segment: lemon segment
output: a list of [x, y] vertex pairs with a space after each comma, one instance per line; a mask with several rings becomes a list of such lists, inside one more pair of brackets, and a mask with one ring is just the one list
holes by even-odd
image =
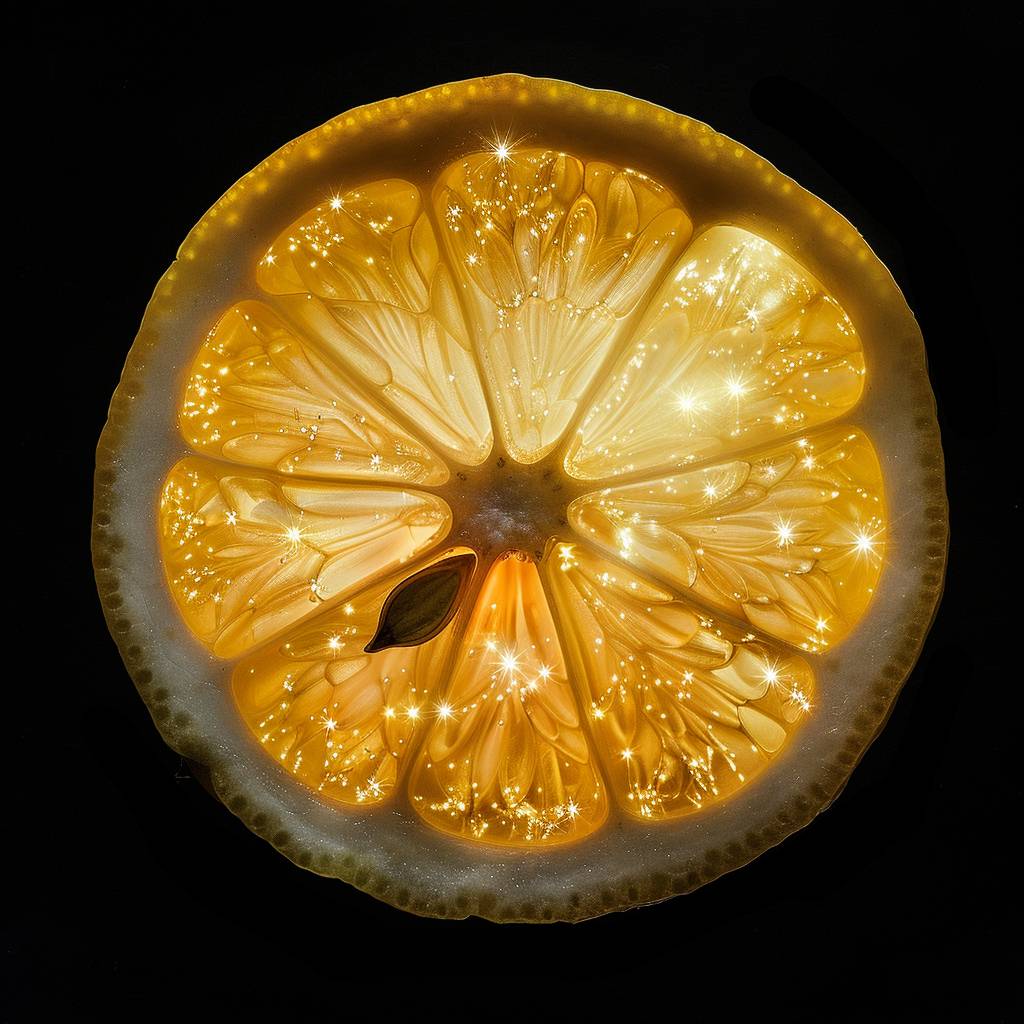
[[608, 812], [607, 797], [569, 684], [559, 642], [535, 562], [512, 552], [493, 564], [484, 582], [467, 627], [450, 684], [444, 696], [444, 709], [430, 726], [416, 760], [408, 791], [414, 807], [431, 826], [468, 839], [518, 846], [547, 846], [578, 839], [598, 828]]
[[[272, 757], [304, 784], [323, 796], [347, 804], [378, 804], [392, 797], [415, 739], [426, 722], [437, 717], [444, 706], [438, 695], [455, 628], [454, 621], [428, 643], [367, 654], [364, 649], [374, 634], [387, 596], [406, 577], [403, 571], [360, 593], [288, 634], [285, 639], [240, 661], [231, 675], [235, 702], [249, 729]], [[427, 564], [469, 551], [463, 548], [446, 551]]]
[[648, 482], [613, 487], [581, 497], [570, 506], [567, 517], [579, 534], [629, 562], [778, 638], [809, 651], [817, 651], [843, 638], [862, 615], [877, 585], [883, 562], [886, 518], [879, 461], [870, 440], [859, 430], [835, 427], [819, 434], [803, 436], [746, 458], [717, 463]]
[[308, 340], [297, 335], [264, 303], [245, 301], [226, 312], [203, 345], [194, 361], [179, 411], [179, 423], [186, 441], [197, 451], [238, 463], [286, 473], [329, 478], [365, 478], [437, 485], [449, 478], [445, 463], [360, 393], [345, 375]]
[[435, 212], [457, 281], [462, 288], [501, 434], [509, 454], [520, 463], [533, 463], [546, 456], [574, 420], [579, 402], [620, 336], [628, 319], [689, 239], [692, 224], [674, 196], [647, 176], [605, 163], [550, 150], [500, 147], [465, 157], [445, 170], [434, 194]]
[[450, 526], [450, 510], [441, 498], [409, 490], [269, 479], [192, 457], [178, 461], [165, 480], [159, 504], [159, 534], [165, 571], [174, 600], [191, 631], [219, 657], [238, 656], [330, 603], [342, 598], [440, 543]]
[[570, 663], [586, 694], [591, 732], [596, 736], [611, 790], [627, 812], [641, 818], [675, 817], [696, 811], [730, 795], [752, 779], [783, 746], [796, 725], [811, 708], [814, 676], [806, 662], [733, 627], [718, 623], [635, 572], [572, 543], [552, 541], [544, 564], [553, 591]]
[[486, 403], [450, 273], [439, 256], [437, 242], [422, 205], [419, 190], [408, 182], [393, 179], [374, 182], [334, 197], [308, 211], [270, 245], [257, 267], [257, 283], [309, 334], [409, 420], [419, 426], [449, 457], [463, 464], [476, 465], [490, 453], [492, 437]]
[[701, 234], [683, 254], [652, 301], [632, 341], [588, 409], [564, 456], [566, 470], [578, 479], [599, 480], [628, 473], [679, 468], [695, 461], [748, 448], [823, 424], [849, 410], [861, 397], [865, 372], [861, 341], [845, 312], [814, 277], [768, 241], [739, 227], [715, 226]]

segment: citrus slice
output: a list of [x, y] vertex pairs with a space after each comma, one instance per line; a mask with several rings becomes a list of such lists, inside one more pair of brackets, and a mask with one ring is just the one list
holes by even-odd
[[775, 844], [831, 802], [885, 718], [918, 653], [941, 591], [947, 537], [942, 457], [919, 329], [892, 279], [848, 222], [747, 149], [696, 122], [634, 99], [557, 82], [502, 76], [459, 83], [349, 112], [288, 145], [235, 184], [190, 234], [158, 286], [126, 365], [98, 451], [93, 539], [98, 584], [112, 633], [163, 735], [178, 752], [208, 767], [213, 787], [228, 807], [298, 863], [422, 914], [529, 920], [576, 919], [690, 890]]

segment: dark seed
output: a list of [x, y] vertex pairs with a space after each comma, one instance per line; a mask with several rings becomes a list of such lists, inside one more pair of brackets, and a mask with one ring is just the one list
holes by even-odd
[[394, 647], [404, 647], [422, 644], [436, 637], [451, 620], [457, 610], [476, 563], [476, 555], [462, 554], [443, 560], [415, 574], [396, 587], [389, 595], [383, 606], [377, 632], [363, 650], [372, 653]]

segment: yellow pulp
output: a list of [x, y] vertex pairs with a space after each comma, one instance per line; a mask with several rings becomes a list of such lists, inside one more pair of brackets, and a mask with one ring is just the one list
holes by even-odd
[[[269, 243], [255, 273], [261, 294], [228, 308], [198, 350], [179, 401], [179, 426], [191, 450], [166, 476], [158, 516], [167, 581], [187, 626], [216, 656], [234, 660], [232, 686], [239, 713], [270, 756], [309, 788], [343, 805], [406, 800], [429, 825], [466, 840], [534, 847], [577, 840], [600, 828], [613, 807], [648, 820], [694, 813], [742, 788], [783, 748], [814, 703], [814, 656], [844, 637], [863, 614], [882, 570], [886, 518], [880, 464], [869, 439], [855, 425], [831, 423], [857, 405], [866, 373], [858, 332], [835, 300], [794, 258], [747, 230], [719, 224], [694, 232], [683, 201], [642, 173], [567, 154], [498, 145], [449, 165], [429, 196], [405, 180], [375, 181], [324, 200]], [[566, 488], [552, 491], [545, 521], [568, 524], [553, 537], [538, 527], [533, 553], [491, 551], [481, 560], [465, 607], [427, 643], [366, 653], [388, 595], [411, 574], [467, 547], [485, 555], [488, 516], [467, 516], [464, 482], [490, 459], [513, 474], [552, 464]]]

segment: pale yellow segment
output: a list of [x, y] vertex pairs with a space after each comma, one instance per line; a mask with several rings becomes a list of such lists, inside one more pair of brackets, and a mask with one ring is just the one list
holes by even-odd
[[411, 483], [440, 484], [449, 478], [448, 470], [440, 459], [353, 386], [351, 375], [340, 371], [336, 361], [290, 329], [272, 309], [260, 302], [241, 302], [226, 312], [208, 337], [194, 360], [179, 410], [179, 424], [186, 441], [198, 451], [239, 463], [285, 473], [330, 478], [366, 478]]
[[647, 176], [600, 161], [585, 161], [568, 153], [502, 145], [465, 157], [446, 169], [433, 195], [436, 217], [470, 316], [471, 326], [506, 446], [513, 459], [531, 464], [549, 453], [575, 418], [579, 402], [619, 339], [631, 313], [643, 302], [690, 237], [692, 223], [673, 195]]
[[[242, 660], [232, 674], [232, 691], [245, 723], [271, 757], [313, 791], [346, 804], [378, 804], [390, 799], [423, 725], [443, 715], [445, 706], [438, 696], [456, 625], [454, 621], [428, 643], [367, 654], [363, 650], [375, 634], [386, 597], [406, 577], [404, 573], [389, 577], [285, 635], [279, 642]], [[427, 564], [469, 551], [463, 548], [446, 550]]]
[[218, 656], [235, 658], [294, 624], [400, 566], [439, 543], [450, 528], [451, 513], [444, 500], [412, 490], [274, 479], [191, 457], [176, 463], [166, 479], [159, 502], [158, 528], [165, 573], [175, 601], [192, 633]]
[[553, 542], [544, 561], [566, 642], [566, 656], [589, 701], [590, 729], [597, 742], [611, 790], [627, 812], [642, 818], [669, 818], [691, 813], [732, 795], [757, 775], [784, 746], [797, 724], [812, 706], [814, 677], [806, 662], [751, 634], [717, 622], [629, 568], [619, 565], [575, 543]]
[[410, 782], [410, 798], [419, 814], [435, 828], [469, 839], [519, 846], [547, 846], [578, 839], [596, 829], [607, 816], [607, 798], [579, 713], [536, 565], [524, 556], [508, 554], [493, 565], [477, 599], [444, 700], [445, 714], [432, 723], [416, 759]]
[[275, 240], [259, 263], [257, 281], [306, 332], [342, 361], [345, 367], [402, 414], [456, 462], [473, 465], [480, 463], [491, 450], [492, 436], [486, 402], [451, 276], [439, 255], [435, 236], [422, 206], [419, 190], [408, 182], [393, 179], [374, 182], [330, 198], [308, 211]]
[[871, 442], [860, 431], [839, 427], [797, 438], [752, 457], [717, 463], [653, 481], [605, 489], [577, 499], [569, 508], [569, 522], [580, 534], [682, 590], [687, 590], [762, 630], [811, 652], [843, 638], [864, 612], [877, 584], [884, 560], [886, 516], [880, 464]]
[[738, 227], [716, 226], [703, 233], [690, 245], [658, 291], [632, 341], [590, 405], [568, 447], [564, 465], [570, 474], [582, 480], [605, 479], [636, 471], [680, 468], [698, 459], [734, 452], [822, 424], [849, 410], [861, 397], [864, 380], [862, 344], [852, 323], [832, 296], [799, 263], [764, 239]]

